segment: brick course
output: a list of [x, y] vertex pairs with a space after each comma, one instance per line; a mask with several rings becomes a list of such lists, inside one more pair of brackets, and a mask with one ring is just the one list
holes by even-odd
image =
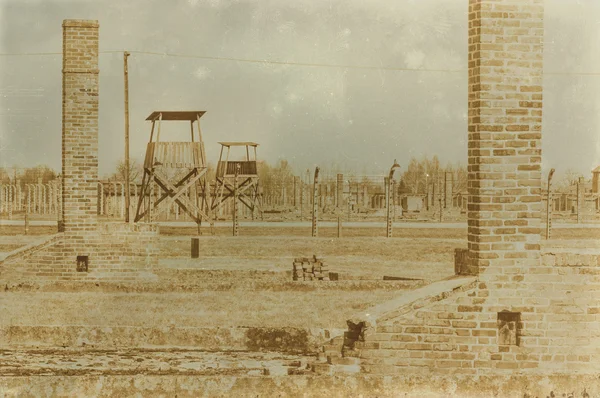
[[[156, 225], [140, 224], [108, 223], [98, 225], [96, 233], [76, 239], [66, 233], [59, 233], [48, 240], [7, 257], [0, 265], [0, 279], [8, 281], [84, 281], [99, 280], [130, 281], [151, 278], [152, 270], [158, 266], [158, 229]], [[76, 272], [76, 259], [78, 255], [89, 255], [88, 272]]]
[[[365, 341], [356, 343], [364, 372], [393, 374], [400, 367], [404, 373], [455, 373], [470, 374], [509, 373], [513, 371], [550, 373], [560, 371], [588, 373], [600, 371], [600, 305], [600, 254], [564, 252], [544, 252], [539, 266], [529, 268], [525, 275], [513, 274], [504, 282], [486, 283], [479, 281], [476, 286], [465, 291], [458, 290], [450, 297], [432, 297], [425, 307], [412, 311], [404, 311], [393, 317], [383, 316], [365, 332]], [[518, 346], [500, 345], [496, 313], [505, 309], [522, 312], [523, 325]], [[495, 290], [506, 291], [513, 291], [510, 297], [494, 297]]]

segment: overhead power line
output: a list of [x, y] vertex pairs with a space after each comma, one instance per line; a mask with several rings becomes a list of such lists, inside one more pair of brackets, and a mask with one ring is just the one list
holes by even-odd
[[131, 51], [132, 53], [173, 57], [202, 59], [209, 60], [242, 62], [247, 63], [282, 65], [297, 66], [314, 67], [337, 68], [360, 69], [379, 70], [402, 71], [433, 72], [458, 73], [465, 72], [467, 70], [457, 69], [422, 69], [412, 68], [390, 67], [383, 66], [361, 65], [331, 64], [315, 63], [295, 62], [266, 60], [250, 59], [227, 57], [220, 57], [193, 55], [172, 53], [166, 53], [142, 51]]
[[[327, 64], [319, 63], [292, 62], [261, 59], [252, 59], [228, 57], [205, 56], [189, 54], [143, 51], [132, 50], [127, 52], [131, 54], [137, 54], [169, 57], [199, 59], [219, 61], [230, 61], [247, 63], [281, 65], [312, 67], [340, 68], [378, 70], [403, 71], [428, 72], [461, 73], [467, 71], [463, 69], [427, 69], [409, 68], [363, 65]], [[62, 52], [41, 52], [37, 53], [0, 53], [0, 56], [43, 56], [62, 55]], [[108, 51], [99, 51], [99, 54], [122, 53], [126, 51], [114, 50]]]
[[[200, 55], [176, 53], [146, 51], [130, 50], [129, 54], [151, 55], [155, 56], [196, 59], [212, 60], [217, 61], [229, 61], [245, 63], [309, 67], [336, 68], [353, 69], [395, 71], [418, 72], [457, 73], [466, 73], [468, 69], [437, 69], [415, 68], [408, 68], [388, 66], [360, 65], [338, 64], [315, 63], [301, 62], [283, 61], [260, 59], [253, 59], [229, 57], [206, 56]], [[543, 75], [570, 76], [600, 76], [600, 72], [544, 72]], [[35, 53], [0, 53], [0, 56], [50, 56], [63, 55], [63, 52], [39, 52]], [[124, 50], [109, 50], [105, 51], [99, 51], [99, 54], [121, 54], [125, 52]]]

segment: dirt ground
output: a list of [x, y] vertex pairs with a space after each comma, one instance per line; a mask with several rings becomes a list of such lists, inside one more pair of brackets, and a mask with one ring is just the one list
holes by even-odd
[[264, 327], [343, 328], [348, 317], [377, 303], [396, 297], [401, 291], [378, 290], [370, 291], [324, 290], [310, 291], [255, 291], [242, 288], [237, 288], [225, 291], [201, 291], [184, 293], [114, 293], [80, 292], [67, 293], [59, 292], [9, 292], [0, 296], [1, 326], [18, 325], [65, 325], [166, 327], [170, 326], [191, 327], [226, 327], [241, 326]]
[[289, 368], [302, 369], [309, 358], [300, 356], [266, 352], [261, 353], [249, 352], [166, 351], [160, 352], [134, 350], [120, 351], [101, 351], [55, 350], [53, 351], [9, 351], [3, 352], [0, 376], [59, 375], [71, 376], [144, 374], [145, 375], [170, 375], [174, 374], [195, 375], [243, 375], [256, 376], [265, 374], [266, 369], [270, 375], [287, 375]]
[[[467, 240], [467, 228], [433, 228], [437, 223], [424, 223], [422, 228], [410, 228], [394, 227], [393, 236], [398, 238], [459, 239]], [[242, 226], [240, 230], [240, 236], [293, 236], [310, 237], [312, 230], [308, 227], [252, 227]], [[552, 231], [552, 239], [558, 240], [589, 239], [600, 239], [600, 225], [594, 228], [578, 228], [573, 225], [569, 224], [570, 228], [555, 227]], [[344, 227], [342, 233], [344, 237], [385, 237], [385, 227], [377, 228]], [[198, 236], [197, 227], [161, 226], [159, 234], [169, 236]], [[12, 236], [25, 236], [24, 227], [20, 225], [0, 225], [0, 245], [5, 243], [5, 237]], [[57, 233], [57, 226], [47, 226], [31, 225], [28, 234], [32, 236], [49, 235]], [[337, 227], [319, 227], [319, 237], [337, 238]], [[229, 227], [216, 227], [214, 236], [231, 236], [233, 230]], [[210, 236], [209, 228], [202, 228], [203, 235]], [[542, 235], [546, 232], [542, 231]]]

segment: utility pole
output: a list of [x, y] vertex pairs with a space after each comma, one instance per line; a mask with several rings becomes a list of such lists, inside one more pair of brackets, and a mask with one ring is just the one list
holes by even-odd
[[303, 221], [304, 196], [305, 188], [305, 186], [307, 191], [306, 195], [307, 195], [306, 200], [308, 206], [310, 203], [309, 195], [311, 194], [308, 191], [310, 188], [310, 172], [308, 168], [306, 171], [306, 184], [302, 183], [302, 191], [300, 201], [301, 199], [301, 216], [300, 220]]
[[234, 176], [233, 199], [233, 236], [239, 236], [239, 232], [238, 209], [238, 177], [240, 170], [240, 165], [237, 163]]
[[304, 187], [304, 183], [301, 179], [300, 184], [300, 221], [303, 221], [303, 207]]
[[128, 67], [128, 58], [130, 54], [129, 52], [125, 51], [123, 55], [124, 57], [124, 97], [125, 119], [125, 222], [129, 223], [130, 217], [130, 171], [129, 148], [129, 102]]
[[25, 235], [28, 235], [29, 229], [29, 208], [30, 194], [30, 190], [28, 190], [27, 195], [28, 204], [29, 205], [25, 206], [24, 226], [25, 230]]
[[388, 177], [384, 177], [385, 186], [386, 204], [386, 237], [391, 238], [393, 234], [393, 218], [392, 220], [393, 198], [394, 198], [392, 184], [394, 171], [400, 167], [400, 166], [395, 159], [394, 163], [390, 169]]

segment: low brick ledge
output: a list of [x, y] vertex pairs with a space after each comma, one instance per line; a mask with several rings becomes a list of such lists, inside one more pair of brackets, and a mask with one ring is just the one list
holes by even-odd
[[[159, 226], [155, 223], [146, 224], [144, 223], [130, 224], [119, 222], [98, 223], [98, 235], [107, 236], [113, 236], [117, 234], [129, 233], [133, 236], [146, 235], [151, 236], [158, 235], [159, 231]], [[14, 250], [0, 257], [0, 265], [8, 261], [40, 250], [57, 243], [66, 237], [65, 232], [60, 232], [36, 241]]]
[[378, 324], [421, 308], [428, 304], [448, 298], [454, 293], [461, 292], [475, 288], [477, 282], [477, 278], [473, 276], [463, 276], [459, 277], [454, 277], [444, 280], [432, 283], [428, 285], [405, 293], [396, 298], [369, 308], [353, 315], [348, 320], [356, 324], [364, 322], [367, 327], [374, 327]]
[[19, 248], [10, 252], [0, 259], [0, 265], [8, 261], [43, 249], [49, 246], [51, 246], [57, 243], [64, 238], [64, 233], [58, 233], [45, 238], [37, 240], [25, 246]]
[[581, 249], [557, 248], [555, 249], [548, 249], [542, 252], [542, 262], [543, 266], [574, 267], [600, 267], [600, 249]]

